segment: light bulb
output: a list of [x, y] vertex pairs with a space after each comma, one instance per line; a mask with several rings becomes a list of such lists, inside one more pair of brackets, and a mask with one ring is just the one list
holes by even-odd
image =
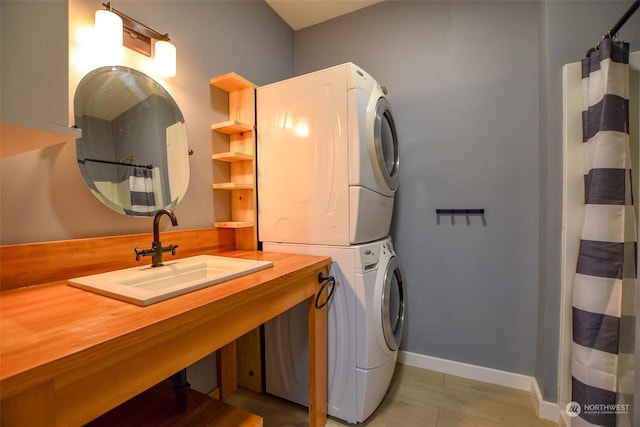
[[98, 10], [95, 14], [95, 35], [100, 55], [110, 59], [117, 59], [120, 55], [122, 50], [123, 36], [123, 25], [122, 20], [119, 16], [112, 12], [107, 10]]
[[157, 73], [165, 77], [172, 77], [176, 75], [176, 47], [170, 42], [161, 40], [155, 43], [155, 50], [154, 59]]

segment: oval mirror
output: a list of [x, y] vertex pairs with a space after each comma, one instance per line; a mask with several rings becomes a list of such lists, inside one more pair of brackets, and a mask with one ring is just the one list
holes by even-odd
[[189, 180], [189, 153], [186, 128], [182, 114], [170, 94], [154, 79], [136, 70], [121, 66], [107, 66], [91, 71], [80, 82], [75, 92], [74, 107], [76, 126], [82, 129], [82, 137], [76, 141], [78, 164], [85, 183], [93, 194], [112, 210], [131, 216], [152, 216], [160, 209], [170, 209], [176, 206], [186, 193]]

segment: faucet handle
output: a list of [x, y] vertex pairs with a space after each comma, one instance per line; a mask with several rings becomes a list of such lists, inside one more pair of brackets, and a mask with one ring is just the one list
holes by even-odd
[[137, 247], [135, 247], [134, 250], [136, 254], [136, 261], [140, 261], [140, 258], [147, 255], [147, 250], [141, 250]]
[[169, 247], [170, 250], [172, 255], [176, 255], [176, 251], [178, 247], [178, 245], [176, 245], [170, 244]]

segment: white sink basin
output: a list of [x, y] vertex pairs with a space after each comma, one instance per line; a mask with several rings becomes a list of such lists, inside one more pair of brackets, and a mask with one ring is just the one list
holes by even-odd
[[164, 266], [153, 268], [149, 266], [130, 268], [70, 279], [68, 285], [139, 305], [144, 306], [252, 273], [273, 266], [272, 261], [265, 261], [205, 255], [191, 257], [165, 262]]

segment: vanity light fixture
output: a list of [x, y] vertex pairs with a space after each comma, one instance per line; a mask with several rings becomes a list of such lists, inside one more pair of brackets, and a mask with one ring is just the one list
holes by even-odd
[[[110, 2], [102, 4], [106, 10], [96, 11], [96, 31], [99, 37], [106, 37], [117, 39], [114, 42], [129, 48], [149, 57], [153, 56], [157, 72], [161, 75], [167, 77], [172, 77], [176, 75], [176, 50], [174, 45], [170, 41], [168, 34], [162, 34], [141, 23], [112, 7]], [[100, 15], [113, 15], [108, 18], [115, 21], [115, 17], [120, 20], [119, 37], [112, 32], [107, 35], [98, 30], [99, 21], [98, 16], [99, 12], [104, 12]]]

